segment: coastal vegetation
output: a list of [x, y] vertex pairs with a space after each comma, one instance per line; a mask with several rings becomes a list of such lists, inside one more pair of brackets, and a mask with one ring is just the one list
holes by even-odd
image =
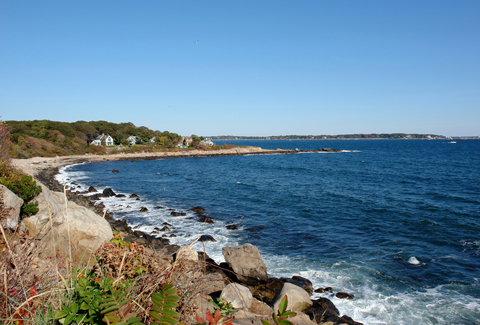
[[131, 123], [115, 123], [104, 121], [79, 121], [71, 123], [46, 120], [36, 120], [32, 121], [7, 121], [3, 124], [9, 132], [9, 143], [1, 150], [8, 150], [12, 158], [28, 158], [34, 156], [43, 156], [48, 157], [60, 155], [75, 155], [87, 153], [96, 154], [103, 154], [107, 152], [106, 147], [92, 145], [91, 142], [101, 135], [109, 135], [113, 138], [114, 144], [118, 145], [129, 146], [128, 137], [133, 136], [138, 137], [141, 143], [145, 143], [165, 149], [172, 148], [181, 140], [181, 135], [167, 131], [155, 131], [143, 126], [138, 127]]
[[394, 133], [383, 133], [379, 134], [373, 133], [371, 134], [350, 134], [328, 135], [291, 135], [269, 136], [235, 136], [231, 135], [211, 136], [211, 139], [216, 140], [317, 140], [340, 139], [435, 139], [439, 138], [443, 139], [445, 136], [430, 134], [416, 134]]
[[31, 176], [25, 174], [11, 165], [8, 151], [10, 142], [9, 132], [5, 123], [0, 120], [0, 184], [3, 185], [24, 201], [21, 210], [21, 215], [26, 216], [36, 213], [38, 210], [38, 202], [31, 202], [33, 198], [41, 192], [41, 187], [37, 185]]

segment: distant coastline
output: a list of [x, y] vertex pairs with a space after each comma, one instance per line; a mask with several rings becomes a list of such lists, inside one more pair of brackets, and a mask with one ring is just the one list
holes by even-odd
[[480, 136], [450, 136], [430, 134], [416, 134], [394, 133], [387, 134], [354, 134], [332, 135], [291, 135], [269, 136], [235, 136], [231, 135], [209, 136], [208, 138], [212, 140], [222, 141], [223, 140], [376, 140], [381, 139], [404, 140], [416, 140], [420, 139], [427, 140], [449, 140], [456, 139], [454, 140], [471, 139], [480, 139]]

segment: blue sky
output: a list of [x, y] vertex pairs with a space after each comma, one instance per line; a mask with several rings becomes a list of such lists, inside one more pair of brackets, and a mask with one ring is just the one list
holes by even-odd
[[0, 1], [0, 114], [3, 120], [22, 120], [45, 119], [73, 122], [79, 120], [105, 120], [113, 122], [129, 122], [162, 131], [166, 130], [186, 135], [258, 135], [380, 133], [386, 132], [429, 133], [448, 135], [480, 135], [480, 1], [197, 1]]

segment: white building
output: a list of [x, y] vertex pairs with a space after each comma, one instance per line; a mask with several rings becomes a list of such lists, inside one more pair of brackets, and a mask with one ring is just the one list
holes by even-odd
[[132, 136], [134, 135], [130, 136], [126, 139], [128, 141], [130, 145], [140, 144], [141, 143], [141, 139], [137, 136]]
[[90, 143], [90, 145], [94, 145], [99, 146], [105, 144], [103, 145], [109, 146], [113, 146], [114, 144], [114, 139], [109, 135], [107, 135], [103, 134], [99, 136]]

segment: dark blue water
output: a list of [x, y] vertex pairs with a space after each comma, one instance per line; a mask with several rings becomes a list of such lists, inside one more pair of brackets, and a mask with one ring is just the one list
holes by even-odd
[[[272, 275], [301, 275], [311, 279], [316, 286], [331, 286], [337, 291], [346, 291], [355, 295], [356, 300], [346, 301], [329, 296], [343, 313], [367, 324], [480, 324], [480, 140], [464, 140], [453, 143], [441, 140], [372, 140], [300, 141], [219, 141], [241, 145], [252, 145], [270, 149], [314, 149], [326, 147], [345, 150], [341, 153], [312, 153], [308, 154], [166, 159], [160, 160], [106, 162], [78, 165], [65, 169], [59, 180], [65, 182], [77, 181], [84, 187], [92, 185], [101, 190], [108, 186], [121, 193], [137, 193], [145, 202], [115, 198], [105, 200], [105, 204], [119, 218], [127, 220], [136, 228], [151, 232], [165, 221], [171, 224], [177, 237], [171, 238], [174, 243], [187, 244], [202, 234], [212, 234], [219, 242], [206, 245], [207, 254], [222, 261], [221, 246], [249, 243], [258, 246]], [[200, 204], [216, 221], [214, 225], [199, 223], [191, 212], [185, 217], [171, 217], [169, 211], [152, 209], [158, 205], [183, 211]], [[232, 231], [224, 229], [227, 223], [237, 224], [241, 230]], [[140, 206], [149, 207], [150, 213], [138, 213]], [[111, 169], [118, 169], [120, 173], [112, 174]]]

